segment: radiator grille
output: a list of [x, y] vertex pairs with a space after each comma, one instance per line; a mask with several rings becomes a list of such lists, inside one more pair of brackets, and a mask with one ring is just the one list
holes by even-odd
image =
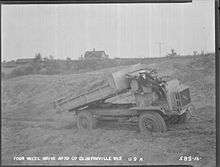
[[189, 88], [188, 88], [186, 89], [185, 89], [180, 92], [179, 93], [179, 97], [181, 102], [181, 106], [184, 106], [190, 103], [191, 101]]

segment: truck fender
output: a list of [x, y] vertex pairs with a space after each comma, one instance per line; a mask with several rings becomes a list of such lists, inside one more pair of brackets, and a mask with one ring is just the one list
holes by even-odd
[[154, 111], [158, 113], [162, 116], [166, 115], [166, 112], [165, 114], [164, 109], [163, 111], [160, 107], [156, 106], [149, 106], [145, 107], [134, 107], [129, 110], [134, 110], [140, 112], [138, 113], [150, 111]]

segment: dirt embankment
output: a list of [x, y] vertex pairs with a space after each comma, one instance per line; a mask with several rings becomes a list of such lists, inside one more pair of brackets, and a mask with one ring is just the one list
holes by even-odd
[[[175, 77], [190, 86], [192, 96], [192, 100], [196, 107], [195, 114], [200, 118], [197, 120], [192, 120], [186, 124], [174, 125], [168, 128], [168, 132], [162, 134], [158, 133], [148, 137], [141, 135], [138, 131], [138, 127], [136, 126], [119, 123], [100, 123], [99, 127], [88, 134], [85, 134], [78, 131], [75, 125], [73, 116], [69, 113], [64, 113], [60, 114], [56, 113], [52, 106], [52, 101], [57, 98], [72, 91], [78, 93], [87, 88], [88, 83], [96, 82], [104, 76], [106, 71], [113, 71], [118, 68], [107, 69], [99, 71], [77, 75], [58, 75], [50, 76], [36, 75], [19, 77], [8, 80], [2, 82], [2, 163], [6, 165], [15, 164], [49, 164], [60, 165], [71, 164], [75, 165], [84, 164], [191, 164], [195, 166], [215, 166], [215, 81], [215, 60], [213, 55], [208, 57], [186, 58], [171, 59], [151, 65], [161, 73]], [[122, 161], [14, 161], [13, 156], [37, 156], [41, 157], [46, 156], [122, 156]], [[200, 157], [200, 161], [179, 161], [181, 155]], [[129, 162], [128, 157], [144, 158], [142, 162]]]

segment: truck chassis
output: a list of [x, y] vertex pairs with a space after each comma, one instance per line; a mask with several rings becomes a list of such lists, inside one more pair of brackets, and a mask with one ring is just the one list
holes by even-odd
[[168, 114], [170, 115], [167, 114], [158, 107], [156, 106], [149, 106], [144, 108], [136, 107], [133, 105], [124, 105], [118, 106], [120, 105], [105, 107], [92, 107], [81, 110], [80, 109], [75, 111], [75, 113], [77, 117], [77, 127], [81, 130], [91, 130], [95, 128], [99, 121], [123, 121], [137, 124], [141, 133], [156, 132], [163, 132], [167, 131], [167, 125], [169, 124], [184, 123], [188, 118], [190, 112], [194, 109], [192, 104], [187, 105], [184, 110], [185, 110], [182, 114], [178, 115], [175, 114], [175, 112]]

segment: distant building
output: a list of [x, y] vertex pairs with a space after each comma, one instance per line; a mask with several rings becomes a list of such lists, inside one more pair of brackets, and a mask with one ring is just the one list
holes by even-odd
[[96, 51], [94, 48], [93, 51], [86, 51], [84, 55], [84, 59], [108, 59], [109, 57], [110, 56], [106, 54], [105, 51]]
[[33, 62], [35, 58], [25, 58], [23, 59], [18, 59], [16, 60], [16, 64], [25, 64]]

